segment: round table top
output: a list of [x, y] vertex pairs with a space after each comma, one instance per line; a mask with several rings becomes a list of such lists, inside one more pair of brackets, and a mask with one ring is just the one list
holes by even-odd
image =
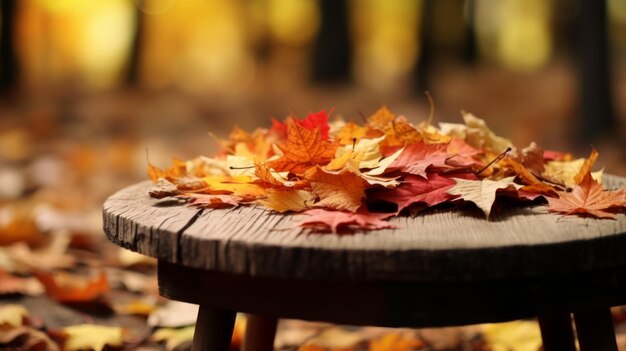
[[[242, 206], [230, 209], [198, 209], [167, 199], [156, 200], [147, 195], [153, 184], [147, 181], [126, 188], [111, 196], [104, 204], [104, 229], [108, 238], [119, 245], [162, 261], [219, 272], [263, 277], [312, 280], [385, 281], [473, 281], [496, 278], [527, 277], [592, 271], [626, 265], [626, 215], [618, 214], [616, 220], [586, 218], [549, 214], [544, 206], [504, 209], [486, 220], [479, 210], [456, 210], [421, 214], [416, 217], [398, 217], [391, 220], [399, 228], [340, 235], [314, 233], [295, 226], [297, 216], [279, 214], [260, 207]], [[609, 189], [626, 186], [626, 178], [604, 175], [604, 185]]]

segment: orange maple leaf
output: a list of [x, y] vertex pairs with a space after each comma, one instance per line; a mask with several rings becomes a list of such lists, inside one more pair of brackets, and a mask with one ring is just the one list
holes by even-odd
[[605, 190], [602, 185], [593, 179], [590, 172], [587, 172], [581, 183], [574, 187], [573, 192], [558, 192], [559, 198], [547, 198], [549, 211], [569, 215], [573, 214], [594, 216], [592, 217], [615, 219], [615, 212], [622, 210], [626, 205], [626, 190], [622, 189], [609, 191]]
[[319, 167], [307, 169], [305, 177], [311, 182], [313, 193], [320, 197], [320, 201], [315, 204], [316, 207], [324, 207], [355, 212], [361, 207], [362, 200], [365, 196], [365, 190], [366, 182], [359, 176], [349, 171], [345, 170], [338, 173], [327, 173]]
[[302, 174], [308, 168], [315, 165], [323, 165], [328, 163], [335, 155], [336, 146], [330, 142], [321, 138], [320, 129], [316, 127], [310, 130], [302, 126], [293, 119], [287, 119], [287, 129], [288, 133], [286, 142], [278, 145], [278, 148], [283, 152], [283, 156], [276, 160], [268, 162], [268, 166], [273, 169], [280, 172], [288, 171], [297, 174]]
[[587, 173], [589, 173], [599, 155], [599, 154], [596, 150], [592, 148], [592, 150], [589, 156], [584, 162], [579, 171], [574, 177], [574, 181], [576, 184], [580, 184], [584, 179]]

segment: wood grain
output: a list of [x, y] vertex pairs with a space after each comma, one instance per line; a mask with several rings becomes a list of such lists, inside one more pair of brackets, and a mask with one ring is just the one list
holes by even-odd
[[[439, 281], [482, 280], [503, 277], [515, 277], [582, 272], [625, 265], [626, 259], [622, 249], [626, 246], [626, 215], [620, 214], [616, 220], [601, 220], [548, 214], [545, 207], [525, 208], [512, 208], [493, 214], [490, 221], [485, 220], [478, 210], [456, 210], [421, 215], [415, 218], [401, 217], [391, 220], [400, 227], [394, 230], [384, 230], [343, 235], [318, 234], [295, 228], [298, 216], [278, 214], [259, 207], [245, 206], [223, 210], [199, 210], [171, 201], [150, 199], [147, 194], [152, 183], [143, 182], [122, 190], [109, 198], [104, 205], [104, 229], [108, 238], [123, 247], [169, 262], [216, 271], [262, 277], [295, 278], [308, 280], [403, 281]], [[605, 175], [604, 182], [608, 188], [626, 187], [626, 178]]]

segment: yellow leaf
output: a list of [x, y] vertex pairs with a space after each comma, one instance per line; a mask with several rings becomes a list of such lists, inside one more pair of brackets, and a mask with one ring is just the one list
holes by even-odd
[[510, 147], [514, 147], [511, 141], [496, 135], [487, 125], [485, 121], [477, 117], [470, 113], [463, 112], [463, 118], [466, 125], [451, 123], [440, 123], [441, 134], [450, 136], [465, 140], [471, 146], [493, 152], [498, 154]]
[[358, 168], [373, 168], [377, 167], [382, 156], [380, 149], [380, 143], [385, 137], [370, 139], [361, 139], [353, 145], [347, 145], [338, 148], [335, 154], [336, 159], [348, 154], [355, 155], [359, 155], [359, 161]]
[[267, 199], [259, 201], [261, 204], [274, 210], [282, 213], [283, 212], [292, 211], [299, 212], [310, 208], [313, 204], [315, 197], [311, 192], [302, 190], [289, 190], [267, 189], [266, 191]]
[[62, 329], [67, 336], [65, 347], [66, 350], [70, 351], [89, 350], [100, 351], [107, 345], [115, 347], [119, 347], [123, 345], [123, 333], [122, 328], [88, 324], [83, 324], [67, 327]]
[[326, 172], [319, 167], [307, 169], [305, 177], [311, 182], [313, 193], [320, 197], [320, 201], [315, 204], [316, 207], [324, 207], [342, 210], [347, 210], [355, 213], [361, 205], [361, 199], [365, 197], [365, 181], [357, 175], [349, 171], [345, 170], [335, 174]]
[[262, 196], [266, 193], [263, 188], [255, 184], [252, 184], [253, 179], [248, 176], [213, 176], [201, 178], [207, 185], [209, 189], [207, 192], [211, 194], [233, 194], [237, 196], [248, 197], [258, 197]]
[[151, 339], [157, 342], [166, 341], [166, 350], [172, 350], [186, 342], [192, 341], [195, 329], [195, 326], [188, 326], [181, 328], [161, 328], [156, 331], [151, 337]]
[[542, 342], [540, 330], [537, 322], [531, 321], [514, 321], [514, 322], [491, 324], [487, 324], [483, 326], [483, 332], [486, 340], [492, 351], [537, 351], [541, 349]]
[[255, 173], [255, 166], [253, 158], [250, 158], [246, 156], [228, 155], [226, 158], [226, 164], [229, 170], [231, 175], [236, 176], [253, 176]]
[[114, 309], [117, 314], [124, 315], [137, 315], [148, 316], [157, 309], [154, 304], [147, 301], [141, 300], [134, 300], [134, 301], [121, 305], [114, 306]]
[[388, 109], [386, 105], [384, 105], [372, 115], [368, 119], [368, 123], [371, 127], [383, 130], [386, 126], [393, 122], [396, 118], [395, 114], [394, 114]]
[[398, 117], [396, 120], [386, 126], [384, 130], [386, 137], [383, 143], [386, 146], [392, 147], [403, 146], [421, 141], [422, 139], [421, 133], [411, 124], [406, 119], [405, 117]]
[[23, 325], [23, 319], [29, 316], [29, 312], [24, 306], [16, 304], [7, 304], [9, 305], [0, 306], [0, 326], [7, 325], [11, 327], [19, 327]]
[[357, 142], [361, 139], [366, 137], [368, 134], [369, 128], [360, 126], [352, 122], [348, 122], [350, 123], [345, 124], [335, 136], [336, 139], [338, 139], [341, 145], [352, 145], [355, 141]]

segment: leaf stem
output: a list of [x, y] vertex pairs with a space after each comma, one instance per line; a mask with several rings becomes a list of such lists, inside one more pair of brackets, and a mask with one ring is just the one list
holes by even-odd
[[476, 176], [480, 175], [483, 172], [493, 164], [498, 161], [505, 157], [512, 149], [511, 147], [507, 147], [506, 149], [495, 158], [491, 161], [485, 166], [482, 169], [475, 173]]

